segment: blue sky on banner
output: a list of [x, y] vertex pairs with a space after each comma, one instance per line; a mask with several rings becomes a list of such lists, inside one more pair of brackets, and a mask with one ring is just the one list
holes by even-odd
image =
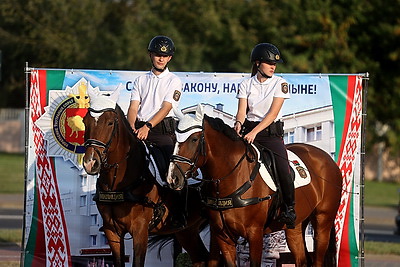
[[[240, 82], [249, 76], [249, 74], [241, 73], [194, 73], [176, 72], [183, 82], [183, 90], [180, 105], [181, 109], [201, 103], [207, 103], [215, 106], [220, 103], [224, 105], [224, 111], [232, 115], [236, 115], [237, 104], [236, 93]], [[283, 77], [288, 81], [292, 99], [286, 100], [282, 111], [284, 115], [331, 105], [332, 103], [329, 84], [329, 76], [318, 74], [276, 74]], [[63, 86], [63, 90], [68, 86], [72, 86], [83, 77], [90, 82], [93, 87], [98, 87], [102, 91], [112, 91], [116, 89], [121, 82], [124, 86], [118, 102], [122, 109], [126, 111], [129, 104], [130, 92], [134, 79], [139, 75], [145, 73], [145, 71], [119, 71], [87, 70], [71, 71], [67, 70]]]

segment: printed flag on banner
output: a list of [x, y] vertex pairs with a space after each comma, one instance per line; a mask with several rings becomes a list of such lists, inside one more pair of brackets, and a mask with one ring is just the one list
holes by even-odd
[[331, 90], [335, 120], [336, 152], [336, 161], [342, 172], [343, 179], [342, 190], [342, 198], [336, 220], [336, 227], [338, 246], [338, 266], [358, 266], [359, 240], [359, 226], [360, 220], [359, 216], [360, 200], [360, 169], [361, 135], [362, 131], [363, 97], [363, 84], [362, 77], [356, 76], [334, 76], [330, 78]]
[[[98, 230], [102, 223], [95, 204], [92, 200], [96, 186], [96, 177], [87, 175], [82, 167], [81, 162], [84, 151], [83, 137], [84, 127], [82, 120], [87, 111], [88, 105], [87, 89], [102, 92], [111, 92], [121, 84], [125, 87], [121, 92], [118, 104], [126, 112], [129, 105], [130, 93], [134, 79], [145, 72], [138, 71], [68, 70], [42, 69], [31, 69], [29, 88], [30, 92], [28, 149], [25, 211], [24, 266], [73, 266], [75, 262], [87, 265], [95, 261], [104, 264], [111, 264], [111, 254], [105, 235]], [[335, 224], [339, 266], [358, 266], [359, 239], [360, 171], [362, 117], [363, 75], [327, 74], [276, 74], [288, 80], [291, 99], [285, 101], [283, 110], [284, 120], [311, 111], [321, 115], [309, 118], [307, 123], [293, 127], [293, 131], [321, 124], [316, 127], [333, 127], [326, 138], [312, 142], [322, 148], [334, 157], [343, 174], [342, 200]], [[233, 125], [237, 104], [236, 94], [240, 82], [250, 74], [224, 73], [178, 73], [183, 83], [180, 109], [189, 110], [201, 102], [211, 109], [211, 115], [222, 117], [228, 125]], [[171, 266], [172, 258], [159, 262], [150, 250], [146, 259], [146, 266]], [[285, 129], [285, 142], [307, 142], [307, 139], [295, 139], [290, 129]], [[126, 253], [130, 255], [132, 250], [131, 240], [126, 240]]]
[[30, 94], [29, 141], [28, 161], [29, 165], [27, 181], [26, 217], [25, 233], [24, 266], [72, 266], [65, 215], [62, 205], [60, 190], [55, 174], [55, 167], [53, 159], [47, 155], [47, 149], [42, 131], [34, 124], [44, 113], [47, 102], [46, 97], [48, 88], [54, 87], [51, 75], [47, 76], [45, 70], [39, 71], [32, 71], [31, 75]]

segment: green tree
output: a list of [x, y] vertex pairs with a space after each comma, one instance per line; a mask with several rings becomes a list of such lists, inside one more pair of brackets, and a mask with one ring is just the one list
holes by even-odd
[[[376, 0], [363, 1], [363, 5], [360, 8], [360, 15], [356, 26], [351, 33], [352, 38], [351, 41], [355, 44], [357, 57], [361, 58], [364, 65], [364, 69], [370, 73], [370, 78], [368, 92], [368, 105], [367, 120], [369, 144], [373, 144], [377, 140], [384, 141], [392, 151], [398, 154], [400, 147], [400, 140], [399, 136], [400, 128], [400, 109], [397, 107], [400, 99], [400, 92], [398, 89], [400, 85], [400, 45], [400, 18], [397, 13], [400, 9], [400, 1], [396, 0], [386, 3]], [[379, 136], [379, 125], [389, 125], [389, 130], [385, 136]]]
[[[0, 107], [24, 107], [25, 82], [23, 70], [27, 61], [31, 67], [62, 68], [68, 69], [75, 68], [145, 70], [149, 69], [149, 59], [146, 51], [149, 40], [159, 34], [168, 35], [174, 40], [177, 50], [170, 66], [172, 71], [243, 72], [250, 72], [249, 56], [252, 48], [259, 42], [272, 42], [280, 48], [285, 63], [279, 66], [278, 72], [311, 73], [370, 73], [368, 93], [368, 143], [383, 141], [396, 152], [399, 148], [400, 111], [397, 107], [400, 97], [400, 91], [396, 89], [400, 84], [399, 66], [400, 45], [400, 19], [397, 13], [400, 8], [400, 0], [385, 2], [377, 0], [197, 0], [190, 1], [182, 0], [38, 0], [1, 0], [0, 5], [0, 47], [3, 56], [1, 89], [3, 96], [0, 101]], [[389, 126], [389, 132], [383, 136], [377, 135], [376, 124]]]

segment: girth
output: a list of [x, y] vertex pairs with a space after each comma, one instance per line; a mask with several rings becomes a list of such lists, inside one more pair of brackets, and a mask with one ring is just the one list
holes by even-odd
[[224, 210], [233, 208], [246, 207], [244, 206], [254, 205], [266, 200], [270, 200], [276, 193], [271, 194], [264, 197], [256, 197], [245, 199], [241, 199], [242, 195], [250, 189], [255, 178], [258, 172], [260, 167], [260, 163], [256, 161], [256, 164], [252, 171], [250, 176], [250, 180], [245, 182], [244, 184], [228, 196], [221, 198], [206, 197], [203, 201], [204, 205], [214, 210]]

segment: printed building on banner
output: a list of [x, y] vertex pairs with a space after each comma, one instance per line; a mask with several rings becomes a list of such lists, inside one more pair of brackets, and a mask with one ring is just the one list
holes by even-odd
[[335, 138], [334, 123], [333, 106], [327, 106], [315, 109], [299, 112], [294, 114], [284, 115], [282, 119], [284, 122], [284, 129], [285, 131], [284, 140], [286, 144], [293, 143], [307, 143], [318, 147], [330, 154], [332, 158], [335, 158]]
[[[209, 116], [222, 119], [226, 124], [232, 127], [235, 121], [235, 116], [224, 111], [223, 109], [224, 105], [222, 104], [218, 104], [215, 106], [212, 105], [207, 103], [203, 103], [204, 113]], [[186, 107], [182, 109], [182, 113], [187, 114], [195, 114], [196, 109], [197, 105], [193, 105], [193, 106]]]

